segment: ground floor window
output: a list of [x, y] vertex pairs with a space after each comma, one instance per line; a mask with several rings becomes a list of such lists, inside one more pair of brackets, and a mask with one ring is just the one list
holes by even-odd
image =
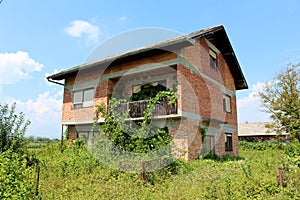
[[232, 151], [232, 133], [225, 133], [225, 151]]

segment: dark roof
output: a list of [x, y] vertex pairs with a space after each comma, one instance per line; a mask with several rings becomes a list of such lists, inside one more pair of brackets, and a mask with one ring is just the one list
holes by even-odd
[[107, 57], [91, 63], [86, 63], [51, 75], [46, 78], [49, 80], [62, 80], [66, 78], [70, 74], [75, 73], [82, 69], [85, 69], [104, 64], [136, 56], [152, 51], [156, 49], [173, 50], [182, 48], [191, 45], [191, 40], [204, 37], [217, 47], [220, 51], [224, 57], [229, 67], [234, 79], [236, 88], [237, 90], [242, 89], [247, 89], [248, 87], [247, 83], [241, 69], [235, 54], [225, 30], [223, 25], [213, 27], [194, 32], [167, 40], [162, 42], [147, 46], [135, 49], [125, 52]]

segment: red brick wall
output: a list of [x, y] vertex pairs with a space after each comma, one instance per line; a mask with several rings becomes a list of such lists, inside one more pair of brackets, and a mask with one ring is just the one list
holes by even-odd
[[[234, 94], [231, 98], [231, 113], [227, 113], [223, 111], [223, 92], [220, 86], [197, 73], [192, 71], [182, 64], [177, 64], [178, 91], [179, 95], [178, 105], [179, 109], [187, 113], [192, 113], [200, 116], [204, 119], [211, 118], [226, 122], [228, 125], [237, 126], [236, 98]], [[187, 47], [182, 50], [182, 55], [184, 59], [199, 69], [201, 73], [206, 75], [233, 92], [235, 91], [234, 81], [227, 64], [221, 54], [217, 55], [218, 71], [210, 67], [209, 52], [209, 46], [204, 39], [199, 39], [195, 46]], [[122, 63], [114, 63], [104, 71], [99, 66], [88, 70], [81, 71], [79, 76], [73, 75], [66, 79], [66, 86], [70, 86], [75, 83], [81, 83], [92, 80], [99, 79], [102, 74], [108, 74], [125, 70], [129, 70], [140, 66], [174, 59], [178, 56], [173, 53], [168, 52], [157, 55], [150, 55], [144, 58], [139, 58], [135, 60], [128, 60]], [[199, 121], [194, 121], [187, 118], [183, 118], [177, 122], [177, 126], [171, 128], [170, 132], [174, 139], [188, 153], [182, 153], [181, 157], [190, 160], [196, 159], [201, 151], [202, 141], [198, 126], [203, 124]], [[93, 119], [95, 110], [95, 107], [76, 109], [72, 108], [72, 93], [65, 88], [64, 94], [63, 115], [62, 114], [63, 121], [82, 120]], [[108, 98], [117, 82], [110, 80], [105, 80], [95, 87], [95, 96], [94, 105], [107, 104]], [[225, 152], [225, 137], [223, 133], [219, 134], [215, 148], [216, 153], [220, 155], [229, 154], [238, 155], [237, 146], [238, 138], [236, 130], [233, 136], [233, 152]], [[132, 89], [124, 87], [124, 93]], [[69, 134], [74, 135], [76, 134], [70, 130]]]
[[[198, 113], [204, 118], [210, 118], [226, 122], [228, 125], [237, 127], [237, 117], [236, 100], [235, 93], [231, 98], [231, 112], [228, 113], [223, 110], [223, 92], [221, 87], [215, 83], [198, 75], [196, 72], [192, 73], [184, 66], [178, 66], [178, 78], [181, 92], [180, 107], [183, 111]], [[227, 64], [221, 53], [217, 54], [217, 60], [218, 70], [213, 69], [210, 65], [209, 50], [209, 46], [204, 38], [198, 40], [194, 46], [188, 47], [183, 49], [183, 58], [200, 70], [199, 71], [206, 75], [233, 92], [235, 92], [234, 80]], [[236, 129], [232, 136], [233, 152], [225, 152], [225, 136], [223, 132], [217, 133], [215, 151], [219, 155], [229, 154], [237, 156], [238, 154], [238, 139], [237, 128]], [[194, 99], [190, 99], [191, 95], [195, 95], [196, 92], [197, 101], [198, 105], [195, 105]], [[190, 147], [189, 151], [197, 151], [198, 145], [192, 145], [195, 147]], [[183, 79], [188, 80], [189, 86], [184, 83]], [[217, 129], [221, 130], [219, 125], [217, 125]], [[194, 154], [191, 152], [190, 156]]]

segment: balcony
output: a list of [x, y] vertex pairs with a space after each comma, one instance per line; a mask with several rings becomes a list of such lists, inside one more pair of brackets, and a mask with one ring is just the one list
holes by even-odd
[[[147, 108], [150, 102], [150, 100], [142, 100], [138, 101], [130, 101], [125, 103], [121, 103], [117, 109], [119, 113], [120, 112], [122, 114], [129, 110], [129, 118], [139, 118], [144, 116], [144, 112]], [[165, 99], [160, 102], [160, 103], [155, 105], [153, 112], [153, 116], [160, 116], [169, 115], [173, 115], [177, 114], [177, 102], [173, 104], [170, 105], [168, 99]]]

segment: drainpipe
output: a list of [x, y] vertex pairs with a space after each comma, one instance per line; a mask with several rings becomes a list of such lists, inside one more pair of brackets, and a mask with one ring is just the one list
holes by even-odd
[[[62, 154], [63, 152], [63, 133], [64, 135], [63, 128], [63, 124], [61, 127], [61, 137], [60, 150]], [[47, 80], [50, 82], [63, 86], [65, 86], [65, 84], [55, 81], [48, 77], [47, 76]]]

